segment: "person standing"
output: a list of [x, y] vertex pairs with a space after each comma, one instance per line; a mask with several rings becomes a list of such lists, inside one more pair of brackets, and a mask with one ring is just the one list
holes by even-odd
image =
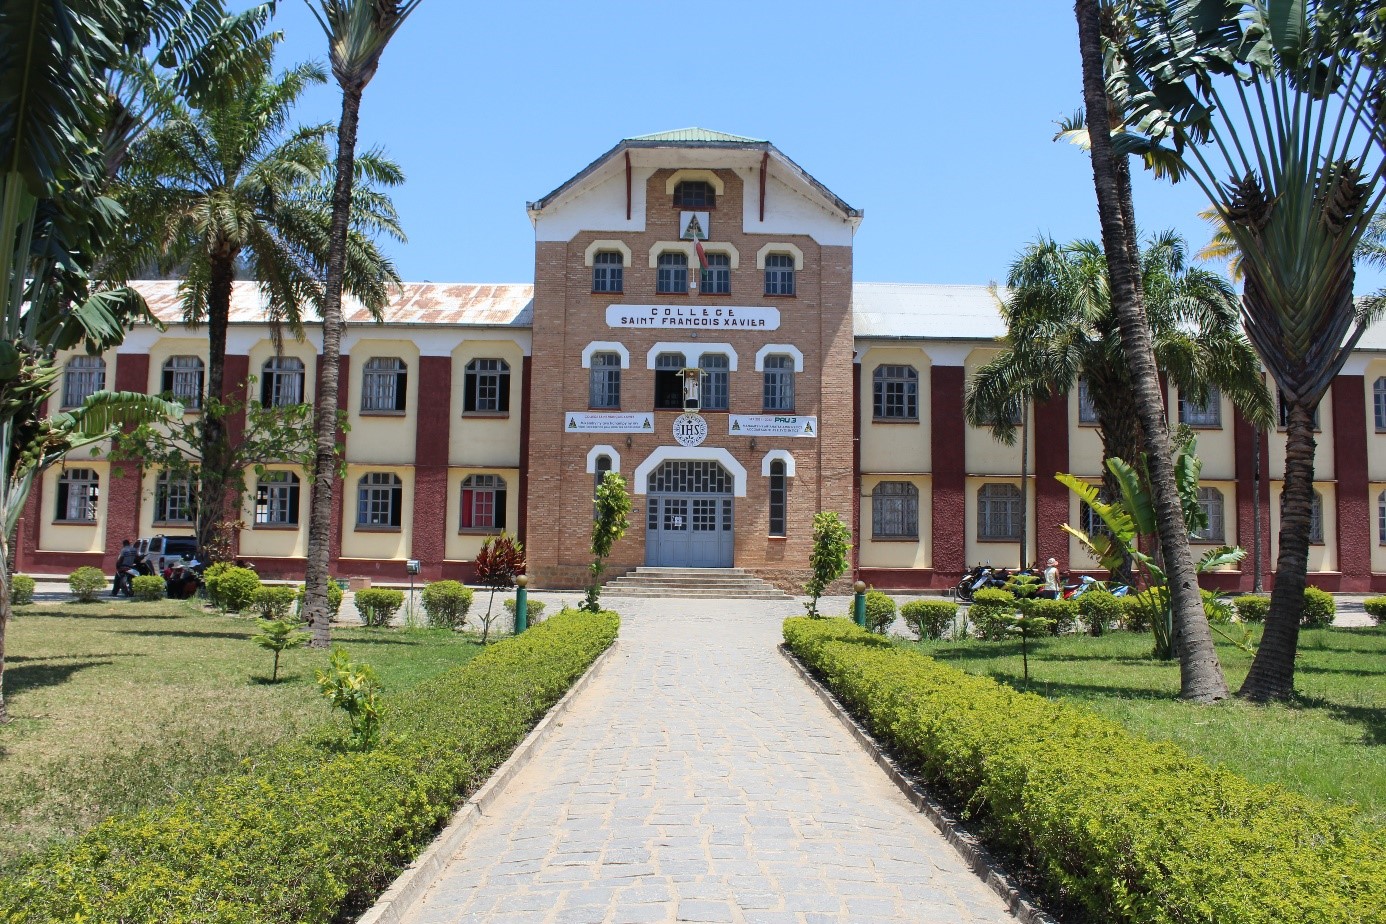
[[1044, 584], [1041, 596], [1050, 599], [1061, 599], [1063, 589], [1057, 559], [1052, 557], [1047, 560], [1044, 572]]
[[133, 595], [130, 571], [134, 568], [137, 556], [131, 540], [125, 539], [117, 557], [115, 567], [115, 578], [111, 593], [113, 597], [123, 593], [127, 596]]

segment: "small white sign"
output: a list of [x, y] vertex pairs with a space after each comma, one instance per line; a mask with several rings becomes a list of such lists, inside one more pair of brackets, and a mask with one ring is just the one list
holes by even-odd
[[708, 434], [708, 426], [706, 420], [699, 415], [693, 414], [684, 414], [676, 418], [673, 425], [673, 436], [678, 443], [686, 447], [697, 447], [704, 442]]
[[774, 331], [780, 326], [780, 314], [778, 309], [771, 307], [710, 306], [688, 305], [609, 305], [606, 311], [606, 323], [613, 328], [706, 328]]
[[816, 438], [818, 434], [817, 416], [788, 415], [729, 415], [729, 434], [736, 436], [770, 436], [804, 438]]
[[565, 431], [572, 433], [581, 432], [614, 433], [653, 432], [653, 415], [649, 413], [636, 413], [568, 412], [565, 416]]

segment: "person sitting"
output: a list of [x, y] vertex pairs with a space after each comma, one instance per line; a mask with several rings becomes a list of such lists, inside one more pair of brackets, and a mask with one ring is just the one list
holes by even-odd
[[196, 579], [186, 566], [184, 562], [181, 560], [174, 563], [166, 580], [166, 592], [169, 599], [184, 599], [192, 595], [196, 588]]

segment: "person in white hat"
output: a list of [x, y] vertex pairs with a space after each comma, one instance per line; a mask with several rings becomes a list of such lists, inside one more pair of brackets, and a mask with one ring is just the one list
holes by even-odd
[[1051, 599], [1059, 599], [1062, 594], [1062, 586], [1057, 559], [1052, 557], [1047, 560], [1044, 572], [1044, 585], [1041, 596]]

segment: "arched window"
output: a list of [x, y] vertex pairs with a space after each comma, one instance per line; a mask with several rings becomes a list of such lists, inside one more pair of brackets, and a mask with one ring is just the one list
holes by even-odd
[[1376, 379], [1373, 385], [1373, 404], [1375, 429], [1379, 432], [1386, 432], [1386, 375]]
[[729, 409], [729, 380], [730, 360], [725, 354], [711, 353], [700, 356], [699, 366], [702, 371], [701, 408], [705, 410], [724, 411]]
[[702, 294], [707, 295], [730, 294], [730, 255], [723, 253], [711, 253], [706, 253], [707, 267], [701, 271], [701, 278]]
[[385, 472], [371, 472], [362, 476], [358, 483], [358, 501], [357, 526], [369, 529], [387, 530], [400, 528], [402, 520], [402, 482], [396, 474]]
[[716, 192], [712, 185], [705, 181], [681, 181], [675, 187], [673, 197], [673, 204], [675, 208], [694, 209], [708, 209], [715, 208], [716, 202]]
[[162, 366], [162, 385], [161, 392], [170, 395], [187, 409], [200, 409], [202, 405], [204, 365], [200, 357], [190, 356], [172, 356]]
[[195, 497], [191, 475], [187, 473], [177, 474], [165, 470], [160, 476], [156, 484], [154, 517], [156, 523], [191, 523], [194, 517]]
[[74, 356], [67, 362], [64, 372], [63, 407], [78, 407], [92, 394], [105, 388], [105, 360], [98, 356]]
[[623, 286], [624, 255], [618, 251], [598, 251], [593, 258], [593, 277], [592, 290], [596, 293], [622, 293]]
[[884, 481], [878, 483], [872, 490], [872, 539], [918, 539], [918, 489], [910, 482]]
[[663, 352], [657, 355], [655, 362], [655, 387], [654, 404], [656, 409], [678, 410], [683, 408], [683, 385], [681, 371], [687, 364], [686, 355], [681, 352]]
[[880, 365], [873, 372], [873, 418], [879, 420], [918, 420], [918, 374], [911, 365]]
[[96, 523], [99, 495], [99, 478], [94, 470], [83, 468], [69, 468], [64, 471], [57, 482], [57, 502], [55, 514], [55, 520], [70, 523]]
[[506, 485], [503, 479], [495, 475], [468, 475], [462, 482], [460, 528], [464, 530], [503, 530], [505, 526]]
[[786, 464], [782, 459], [775, 459], [770, 462], [769, 489], [769, 536], [774, 537], [785, 537], [787, 533], [787, 487]]
[[1078, 419], [1080, 424], [1088, 424], [1095, 425], [1099, 423], [1097, 412], [1090, 391], [1086, 378], [1080, 378], [1078, 382]]
[[1018, 541], [1020, 537], [1022, 516], [1021, 493], [1017, 486], [1006, 483], [987, 483], [980, 487], [978, 495], [978, 511], [977, 524], [979, 541]]
[[795, 258], [789, 254], [772, 253], [765, 256], [764, 295], [791, 296], [795, 294]]
[[767, 412], [793, 412], [795, 405], [794, 372], [795, 367], [793, 357], [783, 354], [772, 354], [766, 356], [763, 362], [763, 409]]
[[262, 370], [261, 392], [261, 402], [263, 407], [285, 407], [303, 403], [305, 369], [302, 361], [294, 357], [272, 357], [264, 363]]
[[1378, 507], [1378, 531], [1379, 543], [1386, 545], [1386, 491], [1383, 491], [1378, 497], [1377, 501]]
[[1212, 428], [1221, 427], [1221, 417], [1220, 390], [1215, 386], [1208, 386], [1206, 400], [1199, 402], [1185, 396], [1181, 393], [1179, 401], [1179, 422], [1194, 427], [1207, 427]]
[[595, 500], [596, 494], [601, 485], [606, 473], [612, 470], [612, 460], [609, 455], [603, 454], [598, 456], [594, 461], [594, 494], [593, 517], [595, 521], [598, 512]]
[[406, 407], [407, 383], [407, 366], [402, 359], [395, 357], [372, 357], [364, 365], [361, 399], [361, 411], [368, 413], [383, 413], [403, 412]]
[[1210, 487], [1201, 487], [1198, 492], [1198, 502], [1207, 519], [1207, 526], [1202, 530], [1191, 533], [1190, 538], [1196, 541], [1209, 542], [1223, 542], [1225, 537], [1224, 500], [1221, 490]]
[[657, 257], [657, 294], [686, 294], [688, 290], [688, 265], [687, 256], [681, 252], [663, 252]]
[[510, 392], [510, 367], [504, 360], [491, 358], [478, 358], [470, 361], [465, 368], [465, 382], [464, 413], [508, 413]]
[[617, 352], [594, 352], [591, 357], [589, 383], [589, 404], [591, 408], [608, 409], [620, 408], [621, 398], [621, 356]]
[[1323, 499], [1320, 492], [1314, 491], [1312, 496], [1310, 516], [1309, 539], [1310, 544], [1320, 545], [1324, 544]]
[[255, 524], [259, 526], [297, 526], [300, 520], [300, 480], [296, 474], [286, 471], [268, 471], [259, 476], [256, 487], [255, 504]]

